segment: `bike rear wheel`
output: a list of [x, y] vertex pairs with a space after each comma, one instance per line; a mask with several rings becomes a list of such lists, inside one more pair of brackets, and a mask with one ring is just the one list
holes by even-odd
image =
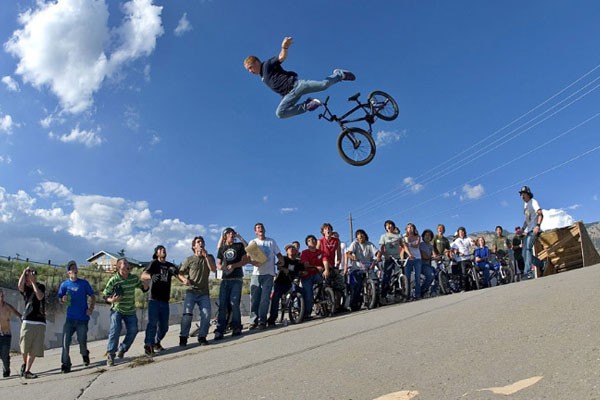
[[399, 114], [398, 106], [395, 100], [388, 94], [382, 91], [372, 91], [368, 96], [368, 101], [371, 106], [372, 112], [379, 118], [386, 121], [391, 121], [397, 118]]
[[400, 293], [403, 300], [403, 301], [407, 301], [409, 299], [410, 289], [408, 285], [408, 280], [406, 276], [407, 275], [402, 274], [399, 279], [400, 287]]
[[438, 274], [438, 282], [440, 290], [440, 294], [441, 293], [445, 295], [450, 293], [449, 284], [449, 279], [446, 273], [442, 271], [441, 270]]
[[374, 158], [376, 150], [376, 145], [370, 133], [360, 128], [353, 127], [344, 129], [338, 138], [337, 143], [338, 152], [344, 161], [354, 166], [360, 166], [368, 164]]
[[507, 266], [502, 266], [501, 269], [502, 273], [499, 277], [499, 282], [504, 285], [512, 282], [513, 280], [513, 272], [511, 268]]
[[301, 323], [304, 317], [305, 309], [304, 297], [303, 299], [302, 293], [298, 292], [293, 292], [290, 296], [288, 304], [288, 311], [290, 322], [293, 324]]

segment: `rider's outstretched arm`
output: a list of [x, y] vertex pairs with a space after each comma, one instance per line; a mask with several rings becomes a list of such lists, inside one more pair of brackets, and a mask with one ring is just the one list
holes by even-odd
[[288, 53], [288, 48], [291, 46], [292, 42], [292, 37], [285, 37], [282, 42], [281, 49], [281, 50], [278, 57], [280, 63], [284, 62], [286, 60]]

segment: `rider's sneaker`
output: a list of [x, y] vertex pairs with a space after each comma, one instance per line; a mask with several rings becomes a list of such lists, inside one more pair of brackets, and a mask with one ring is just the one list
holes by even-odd
[[316, 99], [309, 99], [311, 98], [307, 99], [305, 103], [306, 109], [308, 111], [313, 111], [320, 107], [322, 104], [322, 102], [320, 100]]
[[335, 69], [333, 72], [334, 75], [339, 75], [343, 81], [353, 81], [357, 78], [356, 77], [352, 72], [345, 70], [339, 69]]

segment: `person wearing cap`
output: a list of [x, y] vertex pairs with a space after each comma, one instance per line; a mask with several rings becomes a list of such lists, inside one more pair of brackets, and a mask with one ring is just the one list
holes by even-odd
[[216, 267], [214, 257], [206, 251], [204, 238], [201, 236], [195, 236], [192, 241], [192, 249], [194, 254], [185, 259], [179, 271], [179, 278], [182, 283], [188, 287], [184, 301], [184, 307], [180, 327], [180, 346], [186, 346], [193, 317], [194, 306], [198, 305], [200, 313], [200, 328], [198, 334], [198, 342], [201, 346], [208, 344], [207, 337], [210, 323], [211, 311], [209, 284], [209, 276], [211, 271], [215, 273]]
[[232, 336], [238, 336], [242, 334], [241, 311], [240, 306], [244, 274], [242, 267], [250, 261], [245, 249], [246, 241], [232, 228], [226, 228], [223, 233], [217, 253], [217, 269], [221, 271], [222, 277], [219, 292], [219, 305], [217, 322], [217, 326], [214, 335], [214, 340], [222, 340], [228, 325], [228, 321], [227, 312], [230, 307], [231, 311], [231, 322]]
[[145, 334], [144, 349], [145, 354], [150, 356], [155, 352], [159, 352], [165, 349], [161, 346], [161, 340], [165, 337], [169, 327], [169, 322], [170, 310], [169, 305], [172, 276], [178, 277], [178, 270], [176, 266], [166, 260], [167, 253], [166, 248], [162, 245], [156, 246], [152, 257], [153, 261], [145, 268], [141, 276], [141, 280], [146, 280], [150, 282], [150, 286], [148, 306], [148, 321]]
[[286, 254], [283, 258], [283, 265], [278, 265], [278, 272], [274, 281], [273, 292], [271, 301], [269, 317], [267, 320], [267, 326], [275, 326], [278, 315], [280, 302], [280, 298], [290, 290], [292, 285], [292, 279], [304, 270], [304, 266], [298, 257], [298, 251], [296, 246], [292, 242], [284, 247]]
[[89, 353], [87, 346], [87, 342], [88, 324], [94, 309], [96, 300], [94, 291], [87, 280], [78, 278], [78, 267], [75, 261], [71, 259], [66, 266], [66, 271], [68, 275], [68, 279], [62, 282], [58, 291], [58, 296], [60, 303], [66, 305], [66, 318], [63, 327], [63, 341], [61, 363], [61, 371], [64, 373], [70, 373], [72, 364], [69, 354], [70, 347], [72, 340], [73, 334], [77, 333], [77, 339], [84, 366], [88, 366], [90, 362]]
[[18, 289], [23, 297], [25, 305], [22, 320], [20, 335], [20, 348], [23, 359], [23, 363], [20, 370], [20, 376], [26, 379], [34, 379], [39, 376], [31, 372], [32, 365], [37, 357], [44, 357], [44, 342], [46, 326], [45, 299], [45, 285], [37, 281], [37, 275], [35, 270], [28, 266], [24, 270], [19, 279], [18, 284]]
[[525, 235], [526, 235], [523, 244], [524, 272], [528, 278], [532, 278], [532, 270], [537, 266], [543, 269], [543, 262], [533, 255], [533, 250], [534, 244], [537, 238], [541, 233], [541, 224], [543, 220], [543, 214], [542, 209], [528, 186], [524, 186], [520, 189], [519, 193], [524, 203], [524, 211], [525, 219], [522, 227]]
[[523, 274], [524, 269], [524, 265], [523, 252], [522, 245], [525, 237], [522, 231], [520, 226], [515, 226], [515, 234], [512, 239], [512, 245], [515, 267], [515, 276], [518, 274]]

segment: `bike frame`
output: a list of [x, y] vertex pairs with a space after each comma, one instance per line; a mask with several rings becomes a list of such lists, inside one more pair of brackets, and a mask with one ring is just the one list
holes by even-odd
[[[358, 104], [349, 111], [344, 114], [340, 117], [332, 113], [328, 107], [329, 96], [328, 95], [324, 103], [323, 101], [323, 106], [325, 110], [322, 114], [318, 115], [320, 120], [322, 118], [330, 122], [336, 122], [343, 130], [347, 129], [346, 125], [347, 123], [358, 122], [364, 121], [368, 123], [369, 127], [368, 133], [372, 133], [372, 126], [375, 121], [376, 116], [372, 112], [370, 104], [366, 103], [361, 103], [357, 98], [353, 100]], [[353, 119], [346, 119], [351, 115], [359, 110], [361, 109], [365, 112], [365, 116], [359, 118]]]

